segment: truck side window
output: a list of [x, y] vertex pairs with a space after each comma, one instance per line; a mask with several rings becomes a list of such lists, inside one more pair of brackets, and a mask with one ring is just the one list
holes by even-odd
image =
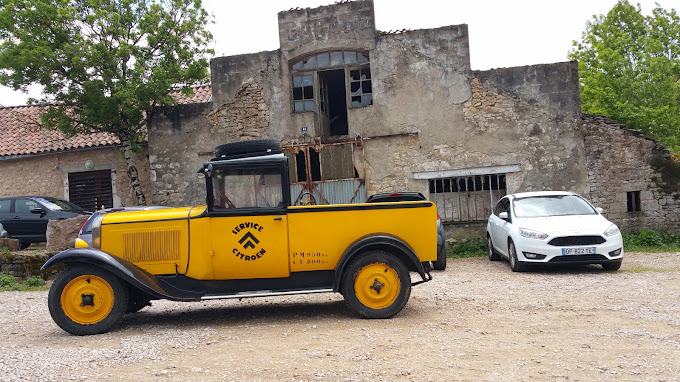
[[213, 204], [214, 210], [219, 210], [241, 208], [270, 208], [283, 206], [282, 181], [281, 173], [278, 168], [262, 168], [258, 169], [216, 169], [213, 173], [212, 177], [213, 191]]

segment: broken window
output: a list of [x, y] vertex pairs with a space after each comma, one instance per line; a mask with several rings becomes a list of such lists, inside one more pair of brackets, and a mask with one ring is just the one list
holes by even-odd
[[642, 211], [641, 208], [640, 195], [640, 191], [629, 191], [631, 192], [627, 192], [627, 211], [629, 212], [633, 212]]
[[102, 208], [113, 208], [113, 194], [111, 170], [103, 170], [101, 171], [91, 171], [71, 173], [68, 174], [69, 200], [73, 203], [86, 210], [93, 211]]
[[351, 108], [360, 107], [372, 105], [372, 91], [370, 67], [350, 71], [351, 102]]
[[506, 193], [506, 185], [505, 174], [489, 174], [485, 175], [430, 179], [429, 184], [430, 200], [437, 205], [438, 212], [442, 221], [462, 222], [485, 221], [491, 213], [494, 206]]
[[305, 75], [299, 75], [293, 76], [293, 88], [294, 112], [314, 111], [314, 96], [313, 77], [310, 73]]

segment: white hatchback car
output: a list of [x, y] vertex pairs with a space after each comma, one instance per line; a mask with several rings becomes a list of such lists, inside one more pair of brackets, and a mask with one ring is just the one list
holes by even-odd
[[605, 270], [619, 270], [623, 257], [623, 241], [619, 228], [601, 215], [602, 209], [594, 207], [580, 196], [571, 192], [555, 191], [530, 192], [507, 195], [500, 199], [489, 218], [487, 228], [488, 255], [490, 260], [497, 261], [503, 257], [508, 259], [513, 272], [523, 272], [529, 264], [566, 264], [601, 264]]

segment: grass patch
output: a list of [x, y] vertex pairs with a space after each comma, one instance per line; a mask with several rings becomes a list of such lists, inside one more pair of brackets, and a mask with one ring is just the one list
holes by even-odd
[[479, 257], [487, 255], [487, 245], [486, 240], [479, 237], [471, 236], [473, 237], [468, 237], [456, 243], [447, 250], [447, 258], [460, 258]]
[[661, 231], [647, 230], [642, 230], [636, 233], [623, 233], [624, 249], [625, 251], [634, 252], [680, 252], [680, 234]]
[[41, 277], [37, 276], [33, 276], [28, 278], [24, 281], [20, 281], [15, 277], [11, 275], [5, 274], [0, 273], [0, 291], [36, 291], [45, 290], [49, 289], [44, 281]]

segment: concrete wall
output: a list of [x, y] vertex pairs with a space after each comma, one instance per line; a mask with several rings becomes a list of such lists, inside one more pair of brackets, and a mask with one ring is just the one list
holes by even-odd
[[[663, 177], [654, 165], [655, 159], [671, 163], [669, 152], [653, 140], [601, 116], [584, 115], [583, 122], [589, 183], [589, 196], [594, 205], [604, 208], [606, 216], [621, 227], [623, 231], [637, 231], [645, 228], [680, 231], [680, 191], [677, 177], [680, 173], [676, 174], [676, 179], [669, 181], [675, 185], [675, 190], [664, 191], [661, 186], [665, 183]], [[641, 211], [635, 212], [627, 212], [627, 192], [640, 191]], [[675, 163], [676, 168], [680, 168], [680, 164]]]
[[[0, 182], [0, 197], [11, 196], [49, 196], [68, 200], [68, 173], [86, 171], [85, 164], [86, 160], [93, 160], [95, 167], [91, 170], [112, 170], [112, 182], [114, 182], [114, 206], [131, 206], [136, 205], [136, 200], [130, 186], [125, 162], [121, 155], [118, 147], [102, 147], [77, 151], [53, 153], [0, 161], [0, 179], [13, 180]], [[137, 155], [139, 177], [147, 199], [147, 203], [151, 204], [149, 197], [151, 193], [151, 185], [149, 181], [149, 166], [147, 150], [144, 146], [141, 153]]]

